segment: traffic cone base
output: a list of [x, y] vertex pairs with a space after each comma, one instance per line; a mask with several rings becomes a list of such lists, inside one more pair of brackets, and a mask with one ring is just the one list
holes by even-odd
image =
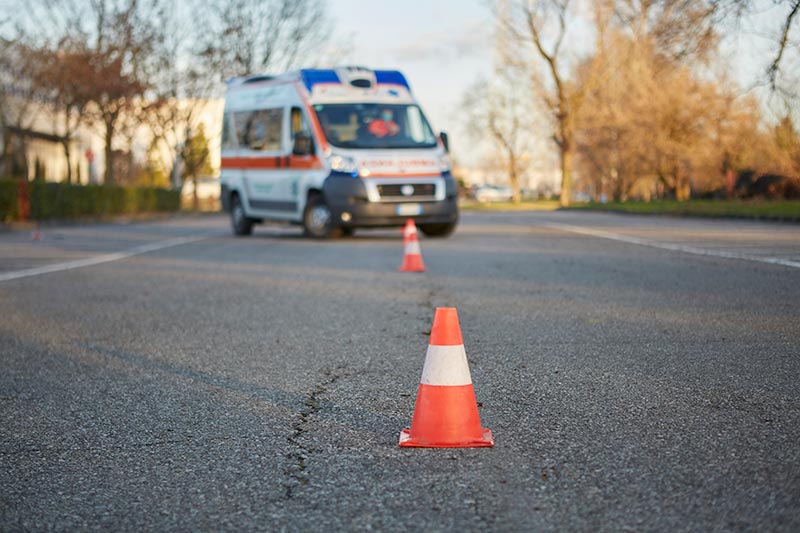
[[401, 266], [398, 270], [400, 272], [425, 272], [425, 267], [421, 255], [419, 254], [414, 255], [406, 254], [403, 259], [403, 262]]
[[437, 443], [433, 444], [417, 442], [411, 439], [409, 428], [401, 430], [399, 445], [401, 447], [434, 448], [458, 448], [481, 447], [493, 447], [494, 443], [491, 430], [487, 429], [482, 429], [483, 437], [479, 440], [457, 443]]
[[472, 384], [439, 386], [435, 385], [427, 385], [423, 383], [419, 387], [413, 420], [410, 429], [401, 430], [399, 447], [477, 447], [490, 446], [494, 444], [491, 431], [481, 427], [474, 391]]

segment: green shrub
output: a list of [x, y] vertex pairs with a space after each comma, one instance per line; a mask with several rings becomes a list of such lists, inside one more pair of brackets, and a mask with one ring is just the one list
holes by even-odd
[[[96, 185], [71, 185], [64, 183], [51, 183], [40, 181], [28, 182], [28, 190], [30, 205], [30, 220], [69, 219], [83, 217], [103, 217], [111, 215], [178, 211], [180, 204], [180, 192], [161, 188], [151, 188], [123, 187]], [[0, 222], [10, 222], [19, 218], [18, 207], [19, 181], [11, 179], [0, 179]]]
[[16, 219], [18, 215], [17, 212], [18, 207], [17, 202], [17, 190], [18, 186], [16, 182], [12, 180], [0, 180], [0, 223], [9, 222]]

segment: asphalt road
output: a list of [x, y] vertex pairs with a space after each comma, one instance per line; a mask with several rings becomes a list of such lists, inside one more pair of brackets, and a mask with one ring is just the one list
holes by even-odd
[[[397, 274], [403, 250], [398, 231], [360, 232], [353, 238], [324, 242], [302, 239], [297, 229], [263, 225], [252, 238], [233, 238], [223, 217], [180, 218], [152, 223], [45, 228], [38, 242], [27, 232], [0, 233], [0, 531], [393, 530], [800, 531], [800, 225], [555, 212], [551, 213], [468, 213], [450, 240], [422, 239], [426, 274]], [[483, 424], [494, 432], [496, 447], [489, 449], [400, 449], [398, 433], [410, 423], [433, 315], [436, 306], [457, 307]]]

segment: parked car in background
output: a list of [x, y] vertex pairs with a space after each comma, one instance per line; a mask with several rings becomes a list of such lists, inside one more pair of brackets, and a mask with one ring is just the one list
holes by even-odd
[[512, 200], [513, 196], [513, 190], [509, 187], [489, 185], [482, 185], [475, 188], [473, 194], [475, 200], [482, 203], [497, 202], [507, 202]]

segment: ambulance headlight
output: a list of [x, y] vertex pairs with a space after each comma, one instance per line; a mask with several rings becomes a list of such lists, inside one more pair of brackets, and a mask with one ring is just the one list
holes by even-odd
[[356, 161], [353, 157], [332, 153], [329, 160], [332, 170], [345, 173], [358, 174], [358, 166]]
[[439, 170], [443, 173], [451, 171], [451, 163], [450, 159], [448, 155], [444, 154], [444, 155], [439, 156]]

